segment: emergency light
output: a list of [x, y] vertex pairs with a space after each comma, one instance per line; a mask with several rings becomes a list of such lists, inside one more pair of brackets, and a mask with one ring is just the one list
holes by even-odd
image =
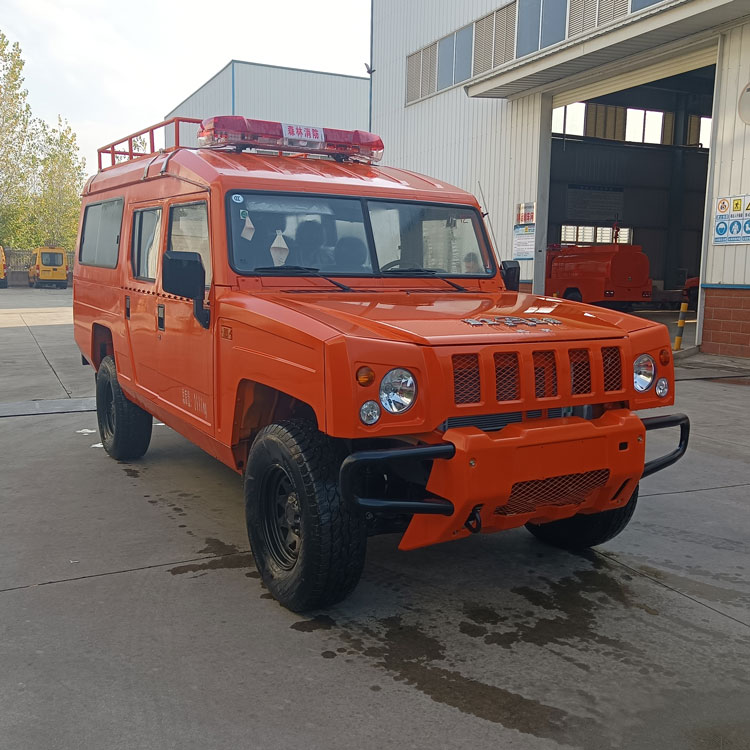
[[201, 147], [212, 148], [230, 147], [241, 148], [252, 148], [326, 155], [336, 158], [370, 162], [376, 162], [383, 158], [384, 145], [380, 137], [366, 131], [356, 130], [352, 131], [251, 119], [240, 116], [215, 116], [202, 121], [198, 136]]

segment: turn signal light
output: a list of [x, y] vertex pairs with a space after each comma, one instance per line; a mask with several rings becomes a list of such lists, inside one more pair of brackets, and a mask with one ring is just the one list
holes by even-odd
[[375, 382], [375, 374], [373, 370], [367, 366], [359, 368], [356, 374], [356, 379], [359, 385], [365, 387], [371, 385]]
[[662, 365], [666, 366], [670, 363], [671, 359], [669, 351], [665, 349], [661, 349], [659, 356], [659, 360]]

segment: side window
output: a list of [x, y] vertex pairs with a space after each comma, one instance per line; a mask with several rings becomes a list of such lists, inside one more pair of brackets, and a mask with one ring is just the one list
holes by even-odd
[[133, 276], [139, 279], [154, 281], [156, 277], [159, 250], [161, 235], [161, 218], [162, 212], [160, 208], [135, 211], [133, 215], [133, 223], [131, 257]]
[[79, 259], [82, 264], [111, 268], [117, 267], [120, 235], [123, 207], [122, 198], [88, 205], [85, 211], [79, 255]]
[[201, 256], [205, 273], [206, 287], [210, 286], [212, 279], [212, 269], [208, 229], [207, 206], [205, 202], [172, 206], [170, 209], [168, 250], [175, 252], [196, 252]]

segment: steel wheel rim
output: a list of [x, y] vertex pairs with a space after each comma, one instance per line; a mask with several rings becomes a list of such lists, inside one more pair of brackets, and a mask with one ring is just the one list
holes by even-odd
[[293, 568], [297, 561], [301, 544], [301, 524], [299, 500], [292, 481], [285, 469], [277, 463], [267, 471], [261, 485], [262, 531], [266, 548], [276, 564], [287, 571]]

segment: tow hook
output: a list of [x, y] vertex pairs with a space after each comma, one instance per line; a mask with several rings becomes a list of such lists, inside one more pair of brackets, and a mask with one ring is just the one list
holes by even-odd
[[481, 504], [474, 507], [470, 513], [464, 525], [466, 529], [470, 531], [473, 534], [480, 533], [482, 526], [480, 511], [483, 506]]

